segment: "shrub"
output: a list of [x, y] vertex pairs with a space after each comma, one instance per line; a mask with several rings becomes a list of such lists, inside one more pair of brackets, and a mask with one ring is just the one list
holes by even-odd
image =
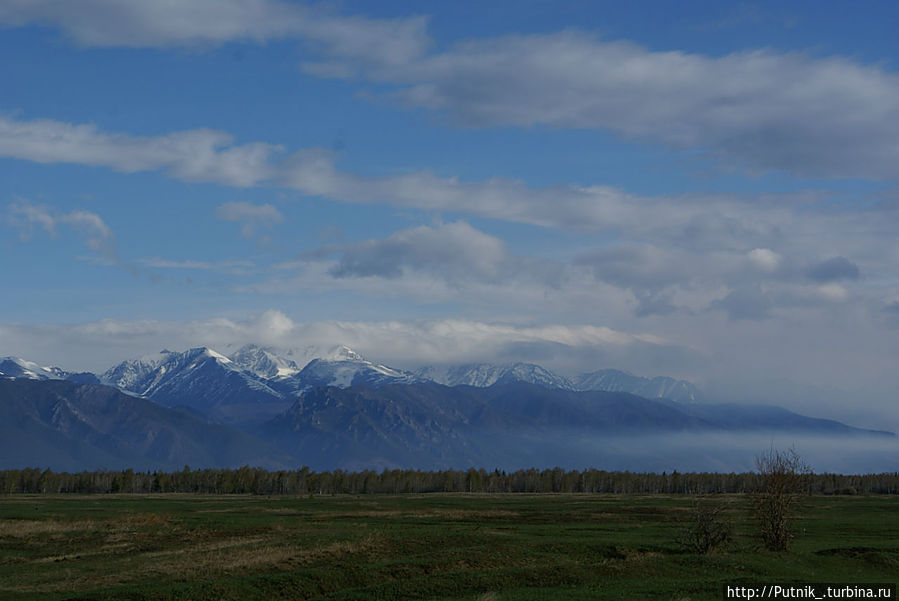
[[683, 548], [689, 552], [705, 554], [722, 547], [729, 543], [732, 537], [732, 524], [723, 517], [724, 506], [696, 501], [693, 505], [690, 522], [688, 526], [678, 536], [677, 541]]
[[799, 497], [805, 492], [810, 470], [795, 450], [781, 451], [772, 448], [755, 459], [758, 472], [758, 489], [752, 499], [755, 514], [764, 546], [771, 551], [783, 551], [787, 549], [793, 536], [790, 523]]

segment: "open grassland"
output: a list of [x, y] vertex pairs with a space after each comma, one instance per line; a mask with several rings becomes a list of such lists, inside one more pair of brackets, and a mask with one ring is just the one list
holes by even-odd
[[797, 537], [789, 553], [762, 551], [746, 499], [738, 495], [711, 496], [707, 501], [726, 505], [725, 516], [734, 523], [735, 539], [724, 549], [704, 556], [687, 552], [675, 541], [690, 519], [694, 498], [688, 496], [562, 495], [438, 495], [293, 497], [174, 495], [0, 496], [0, 598], [12, 601], [30, 599], [226, 600], [273, 599], [467, 599], [471, 600], [578, 599], [722, 599], [722, 583], [735, 581], [794, 582], [896, 582], [899, 577], [899, 496], [813, 497], [804, 500], [796, 523]]

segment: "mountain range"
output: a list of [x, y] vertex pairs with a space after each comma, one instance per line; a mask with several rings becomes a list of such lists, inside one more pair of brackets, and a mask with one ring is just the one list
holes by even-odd
[[0, 468], [40, 465], [61, 469], [94, 469], [98, 467], [144, 467], [254, 465], [273, 467], [308, 465], [314, 469], [412, 467], [426, 469], [475, 466], [586, 465], [602, 460], [633, 467], [663, 465], [676, 459], [642, 449], [639, 456], [621, 451], [623, 441], [677, 435], [789, 432], [844, 437], [888, 437], [891, 433], [855, 428], [833, 421], [803, 416], [777, 407], [714, 404], [705, 400], [700, 390], [688, 382], [665, 377], [645, 378], [608, 368], [568, 379], [533, 363], [424, 366], [413, 372], [378, 364], [341, 345], [325, 352], [284, 353], [249, 344], [226, 356], [204, 346], [181, 352], [168, 351], [122, 362], [102, 374], [74, 373], [12, 357], [0, 359]]

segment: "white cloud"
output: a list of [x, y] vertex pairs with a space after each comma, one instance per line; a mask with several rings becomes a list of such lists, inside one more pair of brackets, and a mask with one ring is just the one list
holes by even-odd
[[847, 300], [849, 296], [849, 293], [845, 286], [835, 283], [829, 283], [818, 286], [817, 289], [821, 296], [828, 300], [838, 302], [842, 302]]
[[[628, 41], [607, 41], [589, 33], [574, 31], [465, 40], [441, 52], [428, 52], [431, 43], [425, 18], [375, 19], [326, 13], [320, 6], [274, 0], [193, 0], [145, 2], [141, 0], [8, 0], [0, 5], [0, 21], [12, 26], [39, 23], [60, 28], [80, 44], [96, 46], [169, 47], [294, 38], [310, 43], [321, 59], [306, 61], [305, 70], [318, 76], [356, 78], [387, 85], [408, 105], [445, 112], [462, 124], [481, 127], [546, 125], [551, 127], [607, 130], [628, 138], [657, 141], [675, 148], [699, 149], [725, 161], [763, 170], [779, 170], [799, 176], [854, 177], [894, 180], [899, 151], [899, 76], [880, 65], [865, 65], [847, 58], [753, 50], [716, 57], [679, 51], [652, 51]], [[242, 159], [271, 152], [269, 147], [233, 149]], [[196, 179], [209, 182], [209, 175], [200, 166]], [[245, 185], [259, 178], [236, 178]]]
[[327, 350], [339, 344], [346, 344], [374, 360], [400, 366], [413, 366], [428, 362], [462, 362], [474, 360], [495, 360], [525, 353], [541, 353], [554, 364], [561, 358], [566, 365], [572, 357], [583, 357], [578, 365], [592, 366], [601, 357], [609, 359], [635, 356], [648, 346], [670, 353], [691, 353], [655, 336], [629, 333], [590, 325], [526, 325], [457, 319], [364, 322], [346, 321], [297, 322], [276, 309], [240, 320], [220, 318], [186, 322], [104, 320], [72, 325], [0, 324], [0, 333], [9, 351], [44, 364], [56, 364], [66, 369], [102, 371], [119, 361], [169, 348], [175, 350], [204, 344], [225, 353], [249, 342], [283, 348]]
[[394, 278], [401, 277], [406, 270], [420, 271], [440, 276], [450, 282], [471, 279], [494, 282], [505, 279], [513, 269], [512, 261], [502, 241], [460, 221], [432, 227], [420, 226], [397, 232], [382, 240], [370, 240], [346, 245], [326, 247], [314, 254], [337, 255], [339, 260], [330, 272], [336, 277], [371, 277]]
[[52, 236], [55, 236], [60, 226], [65, 226], [77, 232], [84, 240], [89, 249], [109, 260], [115, 259], [114, 237], [112, 232], [100, 216], [94, 213], [82, 210], [77, 210], [66, 213], [62, 213], [24, 201], [19, 201], [8, 205], [7, 219], [10, 224], [19, 230], [21, 239], [26, 242], [33, 236], [35, 229], [41, 229]]
[[[337, 169], [334, 153], [314, 148], [301, 150], [279, 162], [272, 160], [282, 147], [258, 141], [235, 147], [229, 134], [207, 130], [187, 130], [154, 137], [135, 137], [122, 132], [106, 133], [90, 125], [74, 125], [48, 120], [29, 121], [0, 118], [0, 155], [43, 163], [63, 162], [106, 167], [125, 172], [163, 170], [167, 175], [186, 181], [202, 181], [242, 187], [268, 183], [343, 202], [390, 205], [436, 211], [451, 211], [501, 220], [580, 231], [625, 230], [631, 234], [661, 236], [695, 246], [710, 243], [720, 246], [731, 244], [734, 239], [753, 239], [767, 243], [794, 219], [794, 201], [787, 198], [743, 202], [717, 197], [640, 197], [609, 186], [558, 186], [534, 188], [519, 180], [496, 178], [467, 183], [455, 178], [441, 178], [425, 171], [385, 177], [362, 176]], [[234, 219], [240, 217], [271, 223], [277, 220], [276, 209], [265, 206], [252, 208], [244, 202], [220, 208], [220, 217]]]
[[138, 137], [118, 132], [108, 133], [100, 131], [93, 125], [76, 125], [50, 120], [19, 120], [0, 116], [0, 157], [16, 158], [41, 163], [71, 163], [90, 166], [101, 166], [128, 173], [143, 171], [165, 170], [172, 177], [191, 182], [212, 182], [241, 187], [256, 185], [271, 178], [270, 156], [280, 150], [279, 146], [263, 143], [252, 143], [240, 146], [233, 145], [233, 138], [228, 133], [204, 129], [189, 130], [151, 137]]
[[443, 52], [398, 65], [386, 65], [364, 71], [369, 80], [395, 85], [400, 96], [410, 105], [446, 112], [459, 122], [472, 126], [534, 126], [609, 130], [627, 138], [655, 140], [675, 148], [701, 149], [723, 160], [763, 170], [774, 169], [801, 176], [858, 177], [892, 180], [897, 176], [893, 167], [899, 158], [899, 75], [880, 66], [866, 65], [841, 57], [815, 58], [807, 55], [758, 50], [713, 57], [676, 51], [652, 51], [629, 42], [603, 40], [585, 33], [567, 31], [559, 33], [488, 38], [460, 43]]
[[[168, 175], [192, 181], [198, 177], [230, 185], [279, 185], [342, 202], [380, 204], [455, 213], [603, 235], [602, 247], [582, 250], [571, 262], [510, 255], [501, 241], [462, 222], [404, 230], [382, 240], [370, 240], [322, 248], [318, 257], [304, 257], [298, 275], [243, 285], [257, 291], [297, 290], [300, 285], [322, 290], [340, 289], [377, 297], [404, 294], [430, 302], [457, 301], [485, 306], [513, 298], [512, 305], [550, 295], [566, 308], [600, 288], [618, 308], [622, 290], [630, 297], [631, 310], [642, 316], [701, 310], [714, 300], [725, 301], [721, 291], [751, 290], [763, 282], [771, 289], [763, 315], [787, 297], [814, 305], [835, 297], [816, 293], [777, 292], [799, 278], [813, 292], [814, 285], [842, 279], [856, 288], [868, 287], [863, 297], [883, 296], [876, 288], [895, 284], [895, 245], [890, 202], [869, 207], [857, 202], [820, 202], [826, 192], [741, 199], [721, 196], [638, 196], [605, 186], [560, 186], [533, 188], [520, 181], [496, 178], [471, 183], [422, 172], [376, 178], [339, 171], [334, 154], [315, 149], [302, 150], [276, 163], [266, 152], [260, 162], [234, 166], [225, 153], [278, 147], [260, 142], [231, 147], [204, 146], [209, 151], [203, 161], [170, 140], [231, 138], [222, 132], [186, 131], [146, 139], [58, 122], [0, 120], [0, 153], [43, 162], [64, 160], [125, 170], [164, 169]], [[274, 205], [233, 202], [218, 207], [218, 217], [242, 223], [243, 235], [252, 236], [284, 219]], [[94, 232], [87, 241], [97, 251], [108, 239], [88, 215], [66, 217], [72, 227]], [[56, 217], [30, 211], [24, 231]], [[63, 141], [56, 145], [48, 131], [60, 130]], [[744, 314], [735, 304], [730, 314]], [[862, 271], [873, 276], [861, 280]]]
[[232, 41], [261, 43], [286, 38], [296, 38], [317, 46], [324, 52], [335, 57], [379, 64], [401, 63], [421, 54], [430, 42], [426, 32], [426, 19], [419, 17], [395, 19], [370, 19], [359, 16], [340, 16], [329, 13], [324, 6], [276, 0], [69, 0], [62, 2], [52, 0], [4, 0], [0, 5], [0, 22], [10, 26], [23, 26], [30, 23], [58, 27], [80, 45], [106, 47], [172, 47], [215, 46]]
[[778, 253], [766, 248], [757, 248], [747, 252], [747, 256], [752, 265], [763, 272], [770, 273], [775, 272], [779, 267], [783, 258]]

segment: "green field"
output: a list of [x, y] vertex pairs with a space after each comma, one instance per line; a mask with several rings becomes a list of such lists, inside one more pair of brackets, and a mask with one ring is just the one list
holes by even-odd
[[726, 504], [726, 514], [736, 533], [728, 548], [705, 555], [685, 552], [676, 540], [689, 521], [694, 498], [687, 496], [554, 494], [350, 496], [294, 497], [170, 495], [0, 496], [0, 599], [189, 599], [193, 600], [306, 599], [467, 599], [471, 600], [566, 599], [722, 599], [722, 583], [737, 581], [794, 582], [896, 582], [899, 576], [899, 496], [818, 496], [805, 499], [796, 524], [797, 538], [787, 553], [764, 552], [755, 534], [746, 498], [738, 495], [713, 496], [709, 502]]

